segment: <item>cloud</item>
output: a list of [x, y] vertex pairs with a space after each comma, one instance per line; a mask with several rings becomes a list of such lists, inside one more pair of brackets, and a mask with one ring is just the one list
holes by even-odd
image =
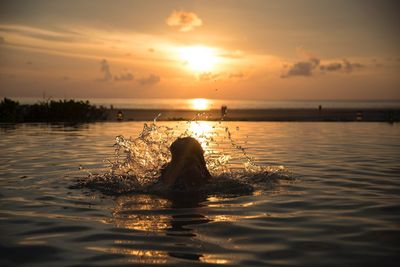
[[353, 71], [353, 70], [358, 68], [362, 68], [365, 66], [359, 63], [352, 63], [346, 59], [343, 59], [344, 69], [345, 72], [349, 73]]
[[296, 50], [297, 56], [304, 59], [291, 65], [285, 65], [284, 68], [288, 68], [288, 69], [285, 74], [281, 75], [281, 78], [285, 78], [293, 76], [303, 76], [308, 77], [313, 75], [313, 71], [318, 67], [320, 63], [320, 59], [315, 56], [309, 51], [305, 49], [302, 47], [297, 47]]
[[5, 38], [1, 36], [0, 37], [0, 45], [5, 43]]
[[337, 62], [333, 63], [330, 63], [325, 65], [321, 65], [320, 68], [320, 70], [325, 71], [338, 71], [342, 69], [342, 64], [340, 63], [336, 63]]
[[114, 75], [114, 80], [117, 81], [133, 81], [134, 79], [134, 75], [132, 73], [128, 72], [125, 73], [123, 73], [118, 76], [119, 75], [115, 76]]
[[348, 60], [347, 59], [343, 59], [342, 62], [335, 62], [323, 65], [321, 63], [320, 68], [320, 70], [323, 71], [333, 72], [338, 71], [343, 71], [347, 73], [351, 73], [355, 69], [359, 69], [364, 67], [365, 66], [359, 63], [352, 63]]
[[168, 26], [172, 26], [174, 27], [176, 26], [180, 28], [180, 31], [185, 32], [193, 30], [194, 28], [202, 25], [202, 21], [195, 13], [191, 12], [177, 11], [173, 11], [167, 19], [166, 22]]
[[312, 76], [313, 72], [313, 71], [319, 64], [319, 59], [313, 58], [312, 60], [306, 61], [301, 61], [294, 64], [288, 67], [289, 68], [287, 72], [280, 77], [285, 78], [293, 76]]
[[110, 82], [114, 81], [116, 82], [131, 81], [135, 81], [142, 85], [147, 86], [151, 86], [156, 84], [160, 82], [161, 79], [160, 76], [154, 74], [150, 74], [149, 76], [136, 79], [135, 78], [134, 74], [126, 70], [120, 74], [118, 75], [113, 75], [110, 69], [110, 65], [106, 59], [103, 59], [100, 63], [100, 72], [102, 73], [103, 77], [99, 79], [97, 79], [97, 81], [106, 82]]
[[341, 72], [351, 73], [355, 69], [359, 69], [364, 67], [364, 65], [357, 63], [352, 63], [348, 60], [344, 59], [340, 62], [333, 62], [322, 64], [320, 59], [316, 57], [311, 53], [300, 47], [296, 49], [298, 56], [304, 58], [305, 60], [294, 63], [294, 64], [284, 65], [285, 73], [280, 78], [286, 78], [294, 76], [299, 76], [310, 77], [318, 73], [318, 68], [322, 73], [329, 72], [336, 72], [343, 71]]
[[151, 86], [156, 84], [160, 82], [161, 79], [160, 76], [152, 74], [151, 73], [148, 77], [144, 77], [136, 80], [142, 85], [147, 86]]
[[86, 37], [81, 34], [71, 31], [59, 29], [55, 30], [51, 30], [35, 28], [25, 26], [9, 25], [1, 25], [0, 32], [10, 33], [32, 38], [48, 41], [63, 42], [74, 43], [72, 42], [89, 41]]
[[112, 79], [112, 73], [111, 73], [109, 64], [107, 60], [105, 59], [103, 59], [100, 63], [100, 71], [103, 75], [103, 79], [100, 79], [100, 81], [111, 81]]
[[213, 80], [216, 81], [220, 78], [221, 74], [217, 73], [207, 72], [203, 72], [198, 75], [198, 80], [203, 81], [209, 81]]

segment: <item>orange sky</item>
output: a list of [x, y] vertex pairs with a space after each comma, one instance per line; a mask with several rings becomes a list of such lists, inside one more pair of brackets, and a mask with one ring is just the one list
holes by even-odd
[[400, 99], [400, 79], [398, 74], [400, 69], [400, 19], [396, 12], [396, 1], [266, 1], [262, 0], [234, 1], [215, 0], [181, 1], [48, 1], [1, 1], [0, 6], [0, 96], [13, 97], [29, 96], [38, 97], [45, 95], [55, 97], [103, 97], [188, 98], [255, 99], [276, 100], [301, 99]]

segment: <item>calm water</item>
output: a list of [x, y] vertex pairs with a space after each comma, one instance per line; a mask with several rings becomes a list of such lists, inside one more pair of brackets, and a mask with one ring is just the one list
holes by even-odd
[[0, 151], [0, 256], [0, 266], [131, 266], [160, 264], [178, 266], [202, 265], [253, 266], [397, 266], [400, 259], [400, 126], [376, 123], [302, 123], [232, 122], [225, 124], [235, 130], [233, 134], [236, 141], [244, 145], [259, 165], [282, 165], [289, 169], [297, 179], [280, 181], [273, 186], [249, 195], [226, 197], [220, 195], [163, 198], [154, 195], [134, 194], [112, 196], [85, 189], [70, 189], [77, 176], [86, 176], [77, 168], [81, 165], [92, 171], [104, 167], [104, 159], [113, 155], [114, 137], [120, 134], [136, 136], [142, 129], [142, 123], [101, 123], [69, 127], [40, 124], [1, 127]]

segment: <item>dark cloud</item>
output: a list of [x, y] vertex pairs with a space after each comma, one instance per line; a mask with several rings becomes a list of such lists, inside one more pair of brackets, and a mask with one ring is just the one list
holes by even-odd
[[65, 81], [69, 81], [71, 78], [68, 76], [64, 76], [61, 78]]
[[103, 75], [103, 78], [99, 80], [102, 81], [111, 81], [112, 79], [112, 73], [111, 73], [109, 64], [107, 60], [105, 59], [103, 59], [100, 63], [100, 71]]
[[202, 21], [195, 13], [191, 12], [177, 11], [173, 11], [167, 19], [166, 21], [167, 25], [172, 26], [176, 26], [180, 28], [180, 31], [185, 32], [190, 31], [196, 27], [200, 26], [202, 25]]
[[342, 62], [335, 62], [324, 65], [321, 65], [320, 68], [321, 71], [328, 71], [332, 72], [337, 71], [343, 71], [349, 73], [353, 71], [355, 69], [359, 69], [364, 67], [365, 66], [359, 63], [352, 63], [348, 60], [347, 59], [343, 59]]
[[[126, 70], [122, 73], [113, 77], [113, 75], [110, 69], [110, 66], [107, 60], [105, 59], [103, 59], [100, 63], [101, 67], [100, 68], [101, 73], [103, 74], [103, 78], [102, 78], [97, 81], [113, 81], [113, 80], [117, 82], [124, 81], [134, 81], [135, 79], [134, 75], [130, 72]], [[146, 81], [142, 81], [145, 83], [146, 83]], [[152, 81], [147, 81], [150, 82]]]
[[151, 73], [148, 77], [144, 77], [136, 80], [142, 85], [147, 86], [151, 86], [156, 84], [160, 82], [161, 79], [160, 76], [152, 74]]
[[313, 71], [319, 64], [319, 60], [314, 58], [312, 59], [314, 60], [305, 61], [301, 61], [294, 64], [290, 66], [287, 72], [280, 77], [285, 78], [293, 76], [312, 76], [313, 72]]
[[338, 71], [342, 69], [342, 64], [340, 63], [329, 63], [331, 64], [321, 65], [320, 66], [320, 70], [325, 71]]
[[302, 76], [309, 77], [314, 75], [317, 71], [318, 67], [321, 72], [336, 72], [340, 71], [350, 73], [356, 69], [364, 68], [365, 66], [359, 63], [353, 63], [346, 59], [343, 59], [342, 62], [334, 62], [327, 64], [321, 64], [318, 58], [313, 57], [306, 61], [302, 61], [295, 63], [292, 65], [285, 65], [284, 69], [289, 69], [280, 77], [285, 78], [293, 76]]
[[155, 52], [155, 49], [151, 48], [150, 49], [149, 47], [148, 52], [153, 53]]
[[128, 72], [127, 72], [116, 76], [114, 76], [114, 80], [117, 81], [133, 81], [134, 79], [134, 75], [132, 73]]
[[33, 62], [31, 61], [27, 61], [26, 64], [29, 65], [33, 65]]

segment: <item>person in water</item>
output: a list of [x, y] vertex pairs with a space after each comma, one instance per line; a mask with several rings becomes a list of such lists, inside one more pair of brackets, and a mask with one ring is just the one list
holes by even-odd
[[164, 186], [169, 189], [190, 190], [195, 190], [204, 185], [211, 179], [211, 175], [208, 171], [204, 157], [204, 152], [199, 142], [195, 139], [191, 137], [186, 137], [182, 138], [178, 138], [171, 144], [170, 149], [172, 156], [171, 161], [164, 166], [161, 171], [161, 181]]

